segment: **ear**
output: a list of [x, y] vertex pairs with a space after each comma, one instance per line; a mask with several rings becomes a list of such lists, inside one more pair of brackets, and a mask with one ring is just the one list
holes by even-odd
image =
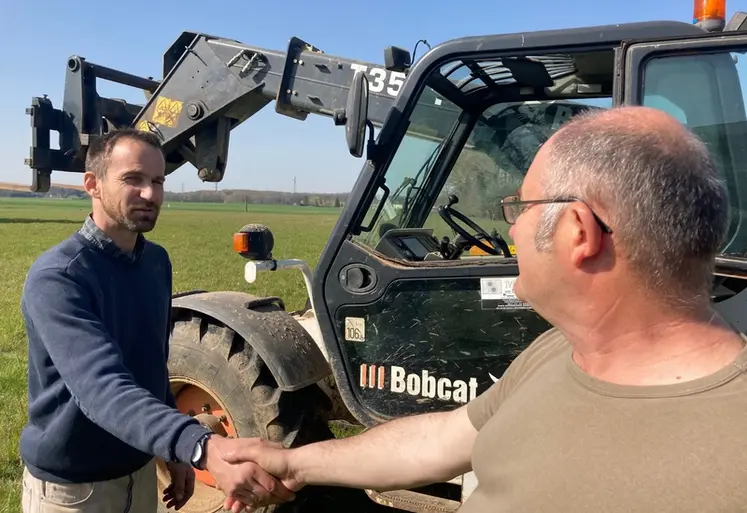
[[588, 259], [598, 256], [602, 249], [602, 243], [603, 233], [600, 227], [597, 223], [593, 213], [586, 205], [580, 203], [571, 205], [566, 214], [568, 218], [566, 238], [569, 247], [572, 265], [577, 268], [582, 267]]
[[83, 178], [83, 185], [85, 190], [89, 196], [96, 199], [100, 199], [99, 182], [97, 178], [93, 172], [88, 171], [84, 173]]

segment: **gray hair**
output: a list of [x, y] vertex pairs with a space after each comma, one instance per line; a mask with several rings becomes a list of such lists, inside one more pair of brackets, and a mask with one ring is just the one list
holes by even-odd
[[[660, 297], [668, 295], [678, 303], [686, 303], [710, 293], [714, 258], [725, 238], [728, 226], [728, 197], [714, 162], [705, 144], [673, 118], [662, 123], [663, 112], [649, 124], [640, 107], [623, 107], [596, 113], [584, 113], [569, 121], [547, 144], [547, 164], [543, 187], [545, 197], [573, 196], [604, 212], [603, 219], [612, 229], [615, 249], [627, 260], [646, 288]], [[535, 241], [538, 250], [545, 250], [550, 244], [560, 214], [567, 205], [550, 203], [543, 209]]]

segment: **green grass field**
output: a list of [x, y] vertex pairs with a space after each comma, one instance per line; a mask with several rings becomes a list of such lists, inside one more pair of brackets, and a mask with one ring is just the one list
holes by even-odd
[[[302, 258], [314, 267], [339, 214], [340, 209], [265, 205], [250, 205], [247, 213], [243, 204], [197, 204], [171, 203], [164, 206], [157, 228], [148, 235], [150, 239], [163, 245], [170, 253], [174, 269], [174, 287], [176, 292], [198, 288], [212, 290], [242, 290], [261, 295], [277, 295], [283, 297], [289, 311], [304, 306], [306, 297], [301, 274], [296, 271], [262, 274], [252, 286], [243, 281], [243, 259], [232, 251], [232, 234], [246, 223], [266, 224], [275, 234], [275, 248], [272, 255], [278, 258]], [[42, 199], [0, 199], [0, 275], [4, 280], [0, 293], [0, 403], [7, 409], [0, 422], [0, 512], [20, 512], [20, 484], [21, 468], [18, 452], [18, 437], [26, 419], [26, 339], [19, 307], [21, 290], [27, 270], [37, 256], [78, 229], [89, 209], [89, 201]]]

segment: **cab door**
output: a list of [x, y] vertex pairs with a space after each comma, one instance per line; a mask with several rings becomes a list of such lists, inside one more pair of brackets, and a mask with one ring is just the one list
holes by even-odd
[[714, 295], [715, 307], [734, 326], [743, 332], [747, 330], [747, 280], [737, 277], [747, 275], [747, 115], [745, 106], [747, 86], [747, 33], [741, 31], [716, 33], [698, 37], [663, 40], [639, 41], [625, 46], [621, 55], [623, 72], [621, 87], [623, 103], [658, 108], [672, 115], [703, 140], [710, 150], [728, 191], [730, 216], [728, 232], [717, 262]]
[[[379, 138], [378, 159], [363, 170], [318, 265], [312, 300], [342, 396], [357, 418], [368, 424], [406, 415], [452, 409], [463, 406], [493, 385], [519, 353], [552, 326], [513, 294], [513, 284], [519, 271], [513, 254], [493, 255], [473, 246], [453, 260], [439, 255], [445, 237], [454, 242], [455, 232], [440, 214], [447, 205], [471, 219], [488, 234], [499, 233], [511, 250], [512, 242], [500, 209], [500, 199], [516, 192], [539, 144], [576, 112], [590, 108], [609, 108], [613, 104], [611, 87], [617, 41], [601, 42], [598, 34], [585, 34], [594, 48], [575, 46], [572, 52], [585, 52], [588, 59], [598, 59], [611, 77], [601, 90], [573, 102], [526, 97], [528, 89], [543, 90], [551, 76], [562, 77], [576, 69], [566, 49], [548, 50], [551, 37], [501, 39], [511, 45], [502, 54], [513, 58], [522, 44], [521, 53], [532, 52], [543, 64], [521, 59], [502, 61], [449, 62], [435, 69], [420, 91], [413, 91], [412, 79], [402, 90], [419, 96], [412, 106], [400, 99]], [[470, 82], [470, 72], [490, 74], [507, 87], [483, 86]], [[473, 229], [455, 220], [470, 233]], [[466, 94], [476, 87], [477, 94]]]

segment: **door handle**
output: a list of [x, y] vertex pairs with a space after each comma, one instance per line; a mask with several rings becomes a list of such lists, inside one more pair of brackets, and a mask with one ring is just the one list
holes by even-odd
[[340, 271], [339, 278], [340, 283], [345, 290], [352, 293], [359, 294], [369, 292], [374, 289], [377, 283], [377, 276], [374, 270], [369, 266], [362, 264], [352, 264], [345, 267]]

